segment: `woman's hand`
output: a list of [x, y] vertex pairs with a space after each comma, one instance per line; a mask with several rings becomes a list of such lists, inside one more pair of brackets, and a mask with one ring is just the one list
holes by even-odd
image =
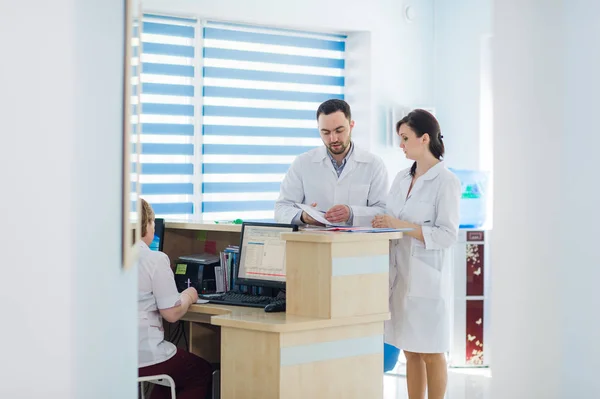
[[416, 224], [410, 223], [393, 217], [393, 216], [383, 214], [381, 215], [377, 215], [372, 221], [372, 227], [377, 228], [412, 229], [403, 233], [406, 235], [412, 237], [423, 242], [424, 242], [424, 238], [421, 226]]
[[372, 227], [377, 228], [401, 228], [403, 223], [402, 221], [389, 215], [383, 214], [374, 217], [372, 221]]
[[[185, 304], [188, 306], [195, 303], [198, 299], [198, 295], [197, 291], [194, 287], [190, 287], [183, 291], [182, 290], [181, 297], [182, 299], [184, 298], [189, 299], [189, 304]], [[182, 300], [182, 304], [184, 301]]]
[[179, 304], [173, 307], [165, 309], [159, 309], [161, 316], [170, 323], [174, 323], [180, 320], [187, 312], [190, 306], [195, 303], [198, 299], [198, 293], [194, 287], [190, 287], [185, 290], [181, 292], [179, 299]]

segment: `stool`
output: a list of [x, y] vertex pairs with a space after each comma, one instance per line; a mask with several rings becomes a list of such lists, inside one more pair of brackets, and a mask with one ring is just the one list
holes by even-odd
[[141, 399], [145, 399], [144, 394], [144, 383], [147, 382], [168, 387], [170, 387], [171, 394], [171, 398], [176, 399], [175, 385], [174, 381], [170, 376], [165, 374], [149, 376], [142, 377], [138, 377], [138, 383], [141, 384]]

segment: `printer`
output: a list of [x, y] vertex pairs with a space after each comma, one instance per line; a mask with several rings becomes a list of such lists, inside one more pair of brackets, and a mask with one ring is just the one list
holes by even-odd
[[212, 254], [203, 253], [192, 255], [179, 257], [175, 264], [175, 281], [178, 291], [181, 292], [189, 287], [194, 287], [199, 294], [216, 293], [215, 268], [220, 265], [220, 256]]

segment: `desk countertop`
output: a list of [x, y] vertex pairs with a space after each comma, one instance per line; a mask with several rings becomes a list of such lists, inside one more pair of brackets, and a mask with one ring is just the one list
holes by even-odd
[[296, 232], [281, 233], [281, 239], [288, 241], [310, 242], [317, 243], [326, 243], [359, 242], [367, 242], [387, 240], [400, 239], [402, 236], [402, 232], [386, 232], [378, 233], [356, 232], [346, 232], [332, 231], [314, 230], [310, 229]]
[[[298, 232], [282, 233], [282, 239], [289, 241], [319, 242], [323, 243], [338, 242], [359, 242], [398, 239], [402, 237], [402, 232], [370, 233], [364, 233], [356, 232], [352, 233], [346, 232], [339, 232], [310, 229], [302, 229]], [[174, 229], [202, 231], [241, 232], [241, 225], [231, 224], [215, 224], [195, 222], [188, 222], [166, 221], [165, 225], [167, 229]]]
[[190, 307], [188, 312], [183, 318], [183, 320], [190, 321], [197, 321], [202, 322], [199, 316], [206, 315], [211, 316], [211, 324], [227, 327], [240, 328], [251, 330], [274, 332], [286, 332], [311, 330], [341, 326], [375, 322], [388, 320], [390, 316], [389, 313], [343, 318], [327, 319], [288, 315], [284, 312], [266, 313], [263, 308], [242, 307], [217, 304], [195, 304]]

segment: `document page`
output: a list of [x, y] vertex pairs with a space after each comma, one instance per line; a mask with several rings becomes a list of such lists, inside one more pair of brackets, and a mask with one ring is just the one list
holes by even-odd
[[314, 207], [304, 204], [296, 203], [295, 205], [299, 208], [304, 211], [310, 216], [318, 222], [323, 224], [326, 226], [345, 226], [345, 224], [333, 224], [325, 218], [325, 213], [319, 210]]

